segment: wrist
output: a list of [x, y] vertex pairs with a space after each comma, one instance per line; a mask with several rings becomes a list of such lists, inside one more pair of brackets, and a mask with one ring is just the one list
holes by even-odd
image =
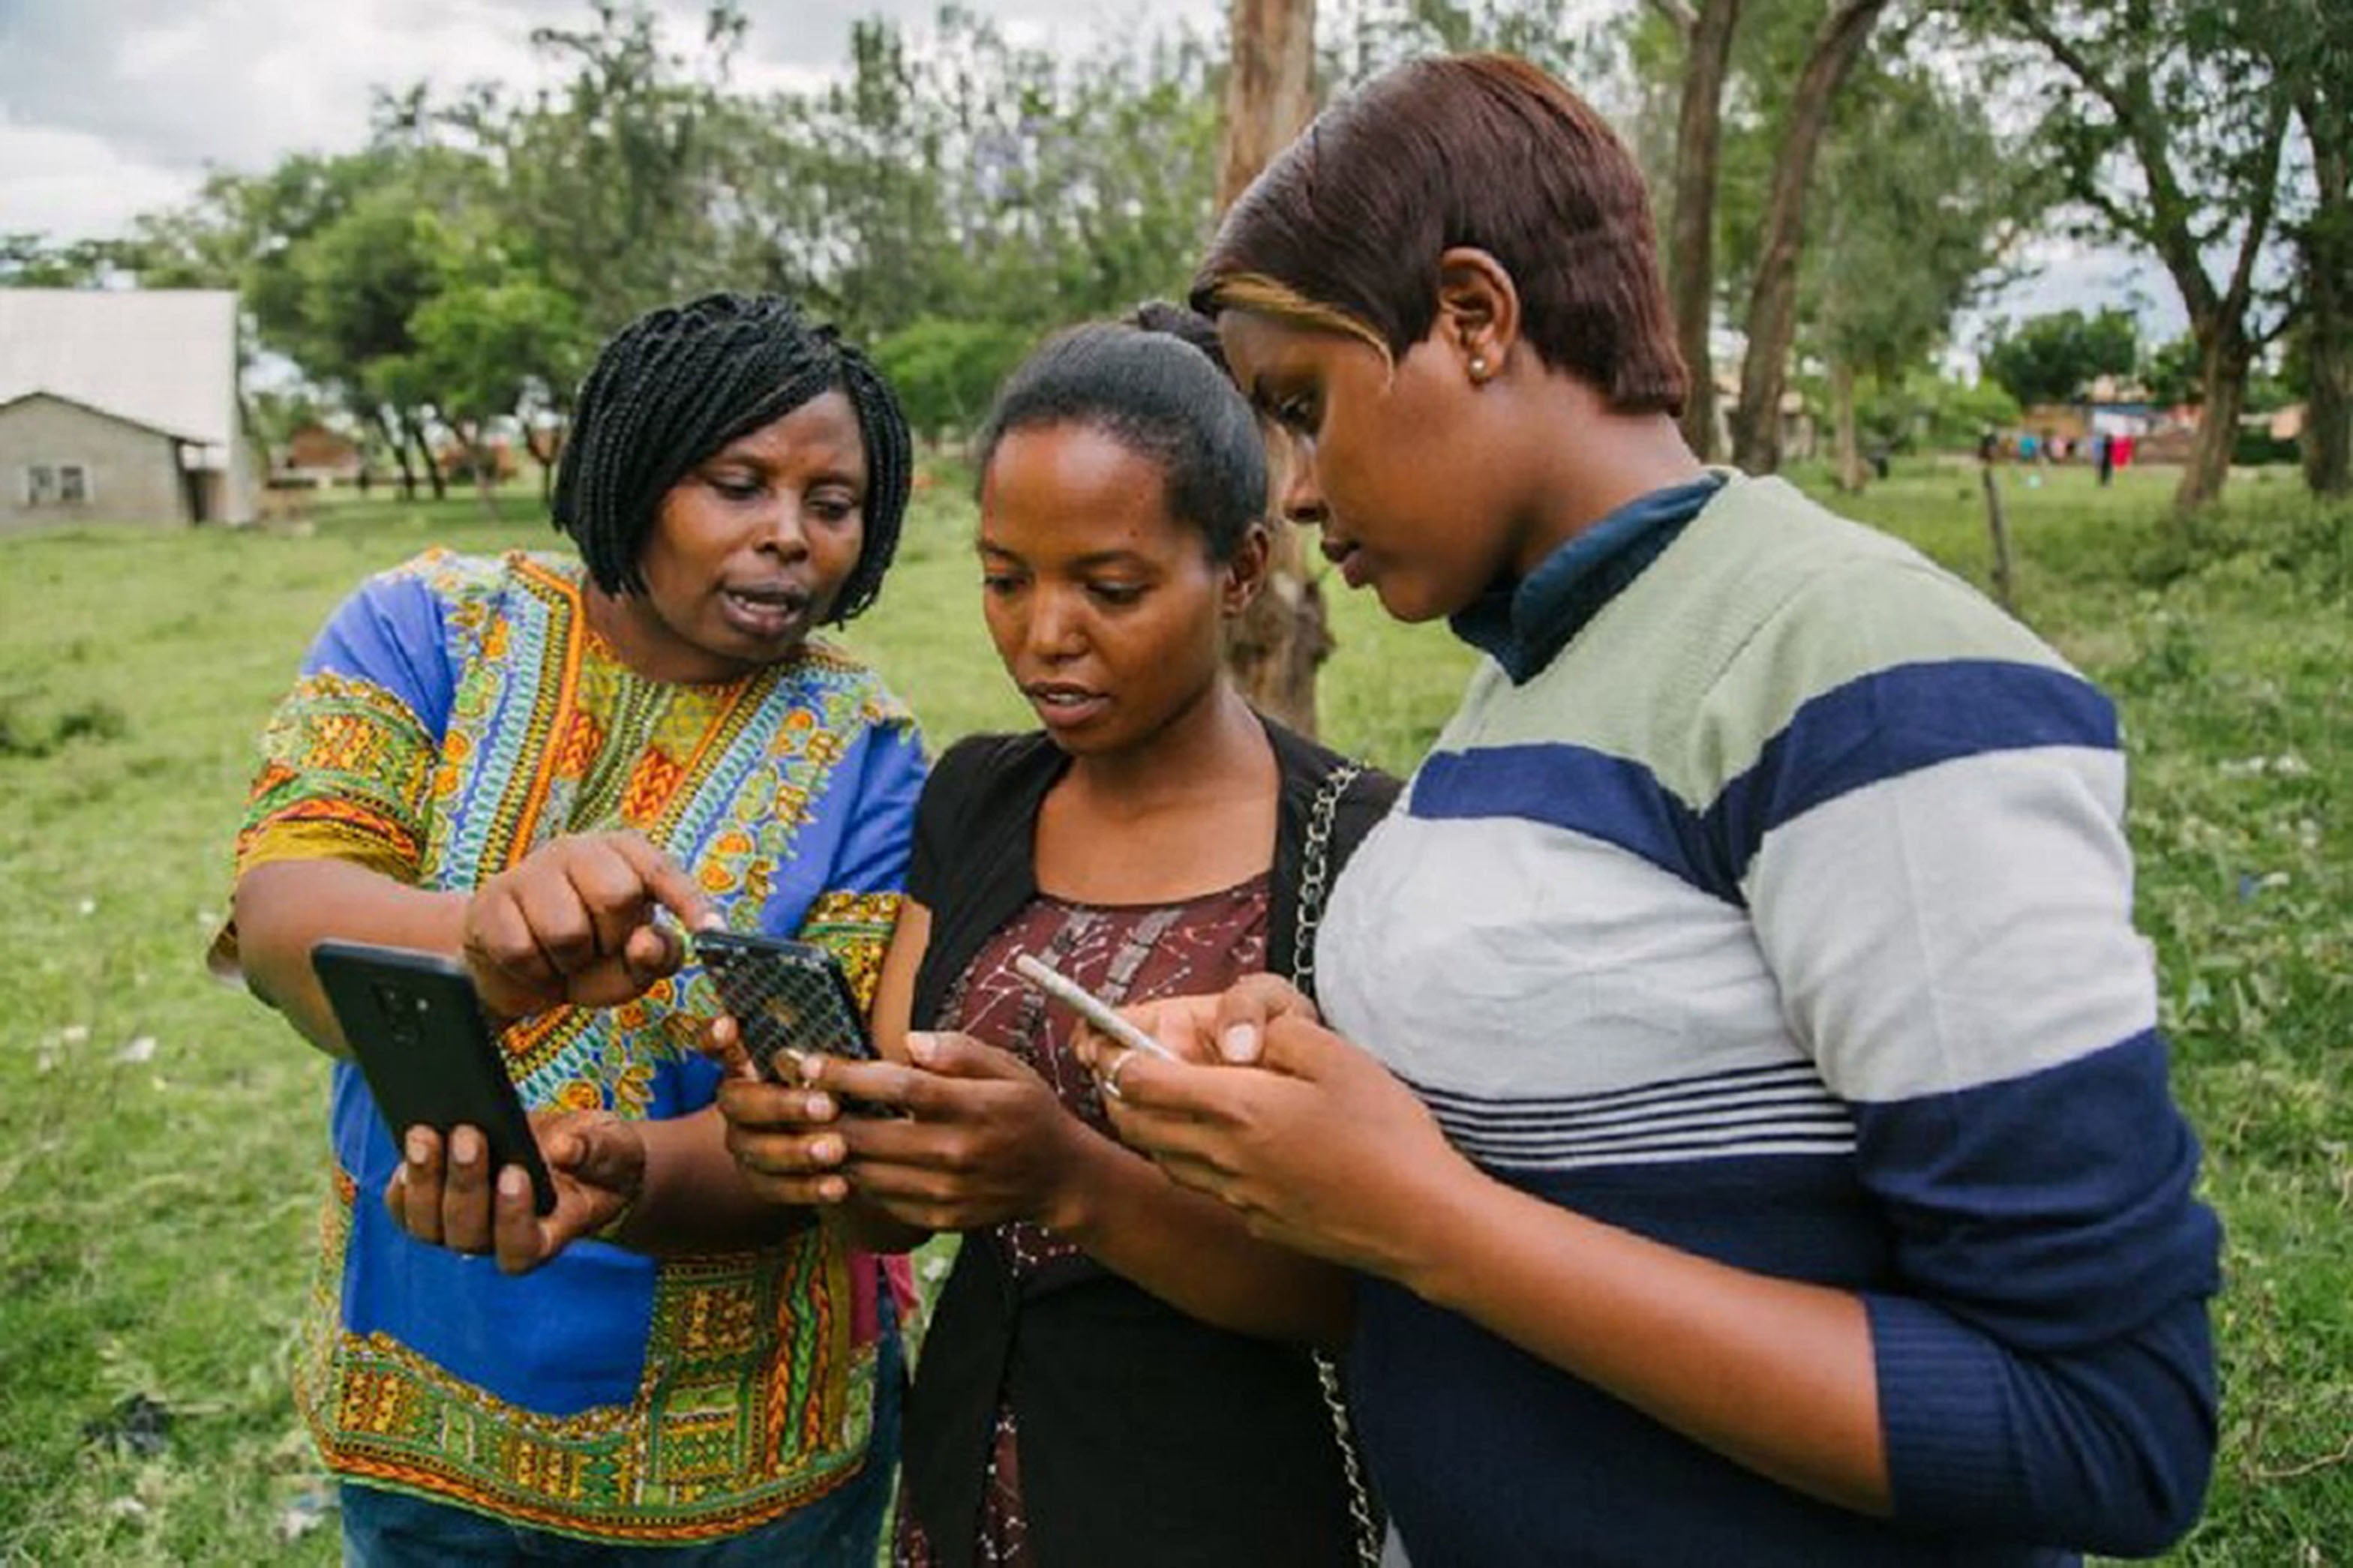
[[1387, 1278], [1435, 1305], [1463, 1311], [1479, 1268], [1482, 1202], [1499, 1186], [1491, 1177], [1450, 1148], [1443, 1162], [1432, 1168], [1406, 1201], [1389, 1211], [1400, 1216], [1377, 1258], [1366, 1266], [1368, 1271]]
[[1071, 1115], [1063, 1118], [1066, 1131], [1064, 1153], [1055, 1163], [1056, 1174], [1035, 1221], [1082, 1247], [1103, 1221], [1103, 1194], [1107, 1182], [1097, 1176], [1107, 1158], [1117, 1159], [1126, 1153], [1123, 1147]]

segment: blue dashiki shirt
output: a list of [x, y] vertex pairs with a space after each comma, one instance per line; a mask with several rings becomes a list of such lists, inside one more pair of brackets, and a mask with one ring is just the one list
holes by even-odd
[[[867, 998], [896, 912], [924, 764], [913, 719], [870, 670], [825, 645], [730, 683], [681, 686], [636, 676], [586, 623], [578, 563], [519, 553], [479, 559], [435, 550], [365, 583], [332, 617], [271, 722], [236, 854], [236, 870], [285, 858], [339, 857], [427, 889], [470, 889], [559, 835], [634, 826], [685, 867], [734, 929], [818, 940], [833, 949]], [[296, 1372], [296, 1395], [329, 1466], [340, 1474], [561, 1531], [657, 1544], [735, 1533], [828, 1498], [865, 1462], [876, 1379], [877, 1268], [816, 1226], [761, 1251], [658, 1258], [586, 1242], [523, 1278], [406, 1237], [378, 1201], [399, 1157], [359, 1072], [341, 1062], [332, 1075], [332, 1173], [319, 1284]], [[719, 1072], [695, 1047], [718, 999], [692, 965], [629, 1005], [609, 1010], [562, 1009], [516, 1023], [501, 1040], [527, 1107], [602, 1108], [629, 1118], [679, 1117], [712, 1104]]]

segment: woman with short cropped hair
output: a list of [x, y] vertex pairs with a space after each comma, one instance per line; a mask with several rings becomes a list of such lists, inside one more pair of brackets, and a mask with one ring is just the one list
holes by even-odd
[[2122, 752], [2110, 703], [2036, 637], [1905, 546], [1825, 512], [1784, 482], [1703, 468], [1673, 424], [1683, 393], [1639, 170], [1602, 121], [1567, 88], [1522, 60], [1477, 57], [1413, 62], [1325, 112], [1234, 205], [1195, 289], [1252, 400], [1313, 444], [1295, 502], [1323, 509], [1323, 551], [1399, 620], [1442, 619], [1485, 657], [1459, 710], [1336, 887], [1316, 950], [1317, 1005], [1263, 978], [1144, 1011], [1190, 1065], [1086, 1046], [1124, 1084], [1114, 1124], [1175, 1176], [1247, 1215], [1253, 1233], [1360, 1269], [1350, 1379], [1374, 1477], [1416, 1568], [1517, 1563], [2042, 1563], [2160, 1550], [2195, 1521], [2214, 1451], [2217, 1396], [2205, 1301], [2217, 1287], [2218, 1226], [2191, 1195], [2198, 1145], [2168, 1096], [2148, 946], [2133, 931]]

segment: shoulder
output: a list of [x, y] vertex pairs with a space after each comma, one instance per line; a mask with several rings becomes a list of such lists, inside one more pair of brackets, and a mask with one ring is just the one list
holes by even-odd
[[1306, 817], [1317, 811], [1322, 796], [1335, 782], [1345, 780], [1331, 805], [1333, 835], [1344, 856], [1392, 806], [1403, 787], [1399, 780], [1375, 766], [1348, 757], [1271, 720], [1264, 720], [1281, 774], [1286, 820], [1295, 816], [1306, 826]]
[[1712, 600], [1721, 624], [1717, 673], [1745, 660], [1866, 658], [1878, 663], [1913, 658], [1998, 658], [2055, 665], [2063, 662], [2053, 650], [1977, 590], [1901, 540], [1833, 513], [1778, 479], [1733, 480], [1689, 533], [1691, 552], [1670, 552], [1661, 586], [1671, 591], [1699, 592]]
[[871, 666], [836, 643], [811, 638], [789, 662], [775, 689], [776, 695], [798, 703], [813, 706], [828, 715], [832, 724], [849, 734], [878, 730], [913, 745], [920, 742], [914, 713]]

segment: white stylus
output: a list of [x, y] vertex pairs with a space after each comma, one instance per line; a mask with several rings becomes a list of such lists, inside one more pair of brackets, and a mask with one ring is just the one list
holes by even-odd
[[1096, 1028], [1127, 1047], [1176, 1062], [1182, 1059], [1149, 1034], [1032, 954], [1021, 953], [1012, 961], [1015, 971], [1049, 995], [1071, 1006]]

